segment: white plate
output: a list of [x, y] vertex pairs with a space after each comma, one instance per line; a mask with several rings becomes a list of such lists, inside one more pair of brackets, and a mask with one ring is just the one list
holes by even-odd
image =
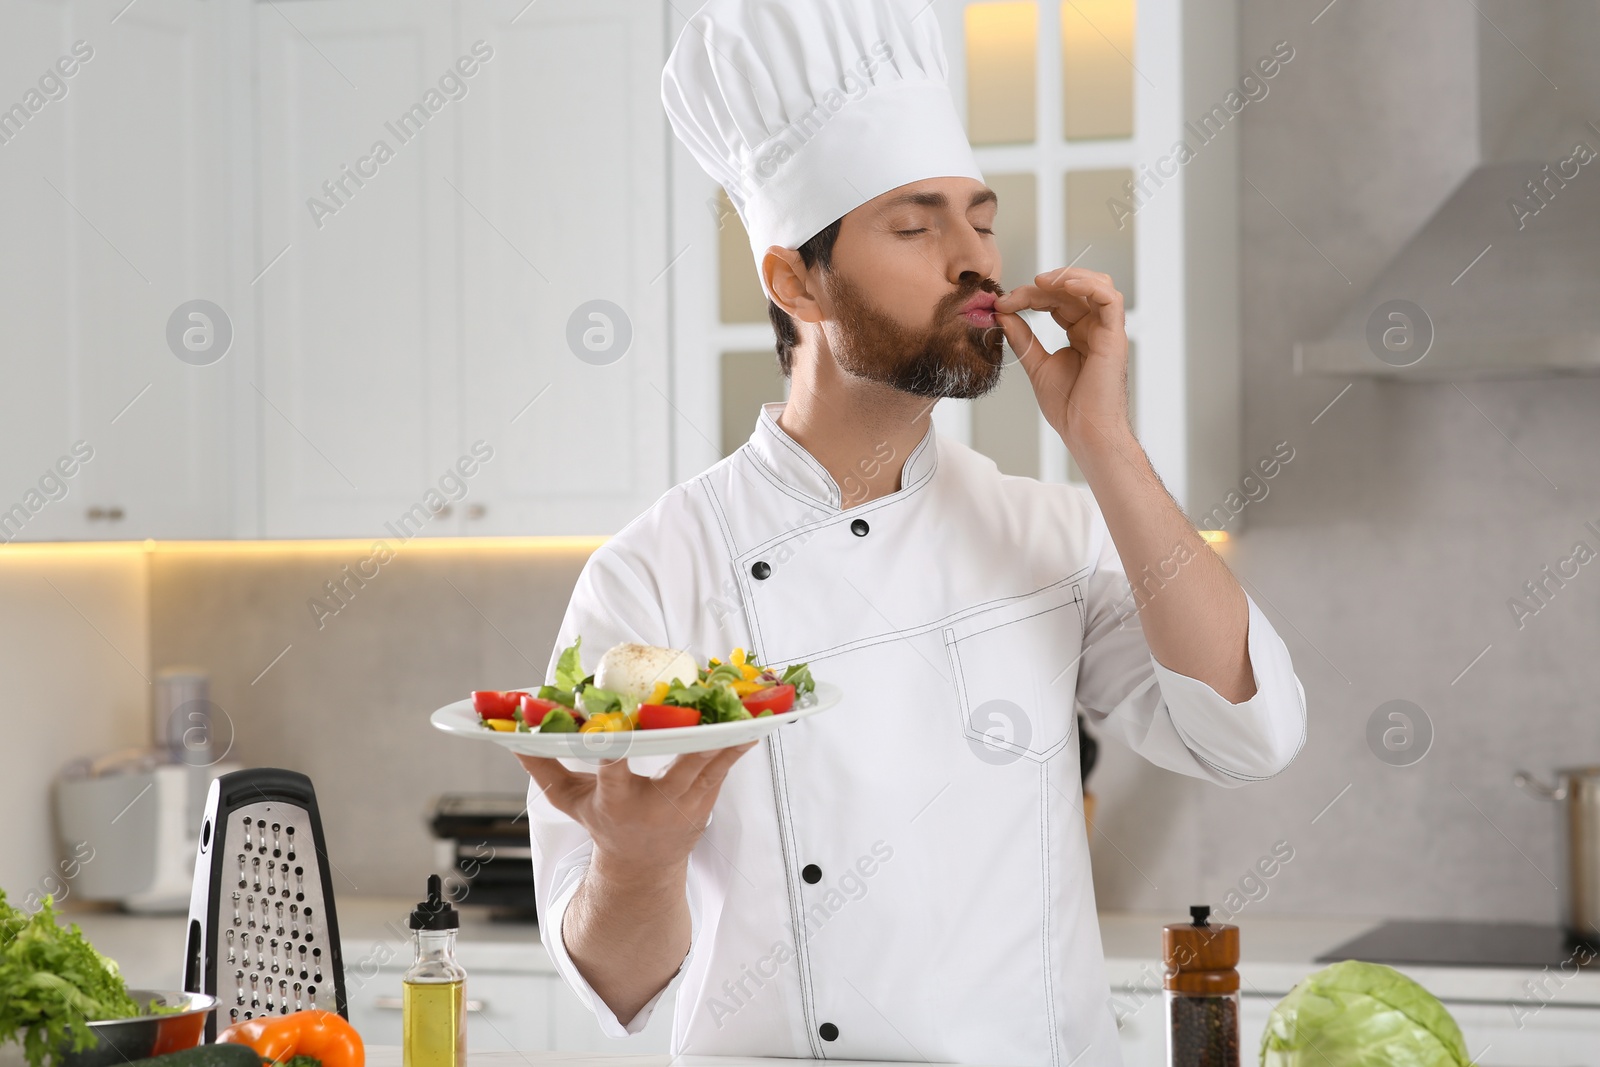
[[435, 727], [455, 736], [491, 741], [520, 754], [535, 756], [611, 759], [685, 753], [723, 748], [758, 739], [778, 728], [836, 706], [843, 697], [837, 686], [818, 682], [813, 692], [799, 699], [788, 712], [733, 722], [664, 729], [577, 733], [505, 732], [485, 728], [469, 697], [434, 711], [430, 720]]

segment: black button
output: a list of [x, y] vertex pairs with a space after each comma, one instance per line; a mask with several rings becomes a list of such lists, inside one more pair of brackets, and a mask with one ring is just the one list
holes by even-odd
[[764, 580], [770, 576], [771, 572], [771, 566], [765, 561], [757, 561], [752, 565], [751, 570], [752, 575], [758, 580]]
[[810, 884], [814, 884], [821, 880], [822, 874], [819, 866], [815, 864], [807, 864], [802, 871], [802, 877], [804, 881]]
[[859, 537], [863, 537], [867, 535], [870, 528], [867, 522], [863, 519], [858, 518], [852, 521], [850, 528], [853, 534]]
[[822, 1038], [827, 1041], [833, 1041], [837, 1039], [838, 1035], [838, 1028], [830, 1022], [825, 1022], [819, 1026], [819, 1033]]

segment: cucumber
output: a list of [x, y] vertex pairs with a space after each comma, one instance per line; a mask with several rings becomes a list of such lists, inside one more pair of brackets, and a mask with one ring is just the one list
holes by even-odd
[[206, 1045], [200, 1045], [194, 1048], [133, 1061], [124, 1067], [263, 1067], [264, 1061], [262, 1056], [247, 1046], [235, 1043], [218, 1043]]

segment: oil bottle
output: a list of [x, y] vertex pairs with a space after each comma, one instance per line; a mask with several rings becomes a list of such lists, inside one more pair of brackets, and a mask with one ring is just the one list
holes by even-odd
[[460, 915], [442, 896], [442, 881], [436, 873], [428, 879], [428, 898], [410, 914], [409, 925], [414, 934], [415, 961], [403, 977], [402, 1021], [403, 1035], [403, 1067], [466, 1067], [466, 1040], [464, 987], [466, 974], [455, 959], [455, 942]]

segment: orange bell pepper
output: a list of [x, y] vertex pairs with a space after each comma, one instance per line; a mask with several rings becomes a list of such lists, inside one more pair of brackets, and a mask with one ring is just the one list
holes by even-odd
[[335, 1011], [304, 1010], [283, 1016], [265, 1016], [231, 1025], [218, 1035], [216, 1041], [242, 1044], [277, 1064], [285, 1063], [297, 1055], [318, 1059], [324, 1067], [364, 1067], [364, 1046], [355, 1028]]

